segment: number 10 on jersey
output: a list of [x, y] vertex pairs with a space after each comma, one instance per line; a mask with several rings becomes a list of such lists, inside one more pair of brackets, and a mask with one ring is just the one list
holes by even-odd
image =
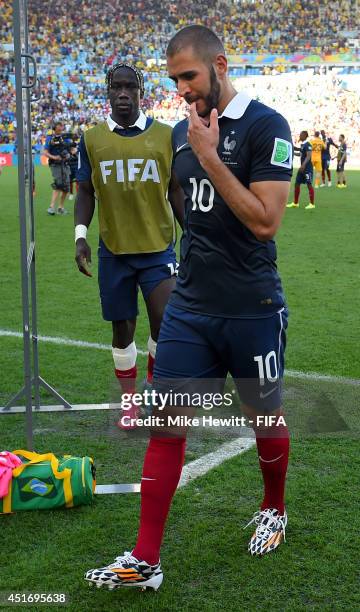
[[210, 181], [205, 178], [198, 180], [192, 176], [189, 180], [193, 187], [192, 198], [192, 204], [193, 202], [192, 211], [199, 210], [202, 212], [209, 212], [213, 208], [214, 196], [214, 188]]

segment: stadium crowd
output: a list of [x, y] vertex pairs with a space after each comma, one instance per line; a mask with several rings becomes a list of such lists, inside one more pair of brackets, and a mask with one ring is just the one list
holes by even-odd
[[349, 162], [352, 157], [360, 160], [360, 97], [358, 92], [348, 90], [342, 78], [330, 72], [326, 75], [320, 74], [311, 74], [312, 70], [302, 73], [263, 77], [252, 77], [235, 80], [234, 84], [237, 89], [245, 89], [250, 95], [282, 113], [287, 119], [291, 127], [294, 141], [297, 141], [301, 130], [306, 129], [311, 136], [317, 131], [324, 130], [337, 144], [340, 133], [345, 133], [347, 137]]
[[[34, 146], [40, 150], [50, 125], [54, 120], [63, 119], [68, 130], [81, 132], [90, 124], [101, 119], [108, 110], [104, 100], [104, 74], [108, 66], [120, 58], [134, 63], [147, 72], [146, 95], [142, 105], [160, 119], [175, 121], [184, 116], [185, 105], [170, 87], [163, 64], [167, 42], [175, 30], [189, 23], [201, 23], [214, 29], [224, 41], [227, 54], [232, 55], [243, 53], [347, 52], [348, 42], [343, 33], [356, 30], [359, 10], [351, 0], [321, 1], [312, 4], [302, 0], [266, 0], [216, 0], [209, 9], [207, 0], [200, 0], [190, 6], [185, 0], [174, 2], [162, 2], [151, 0], [130, 0], [126, 3], [116, 0], [83, 2], [80, 11], [78, 5], [71, 0], [44, 4], [43, 0], [29, 0], [29, 28], [32, 51], [38, 62], [40, 78], [40, 98], [33, 106]], [[351, 92], [345, 93], [340, 82], [329, 85], [326, 78], [326, 91], [319, 97], [322, 102], [309, 118], [309, 109], [314, 99], [301, 81], [290, 109], [291, 114], [298, 117], [298, 106], [308, 121], [309, 129], [326, 127], [326, 122], [330, 121], [329, 131], [336, 133], [351, 128], [355, 141], [359, 141], [358, 115]], [[0, 59], [0, 143], [15, 142], [15, 103], [12, 54], [7, 46], [12, 44], [12, 8], [5, 0], [0, 0], [0, 34], [5, 50]], [[264, 88], [261, 82], [256, 80], [256, 95], [260, 97]], [[271, 94], [271, 84], [269, 92], [265, 87], [266, 103]], [[329, 106], [338, 110], [336, 116], [329, 112]]]

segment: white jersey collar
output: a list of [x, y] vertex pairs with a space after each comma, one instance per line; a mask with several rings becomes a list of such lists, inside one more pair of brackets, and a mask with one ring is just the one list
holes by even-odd
[[236, 94], [231, 100], [226, 107], [223, 112], [218, 118], [226, 117], [232, 119], [238, 119], [242, 117], [250, 103], [252, 99], [246, 92], [242, 92]]
[[[134, 124], [130, 125], [129, 128], [131, 127], [137, 127], [142, 131], [144, 131], [146, 126], [146, 120], [147, 120], [146, 116], [141, 109], [138, 117]], [[114, 131], [115, 128], [122, 129], [124, 129], [122, 130], [129, 129], [117, 124], [112, 118], [110, 114], [106, 117], [106, 121], [110, 130], [110, 131]]]

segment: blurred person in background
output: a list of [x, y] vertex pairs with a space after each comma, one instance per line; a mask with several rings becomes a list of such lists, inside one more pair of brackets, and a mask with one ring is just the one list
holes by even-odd
[[62, 215], [67, 213], [64, 207], [64, 202], [67, 194], [70, 190], [70, 168], [69, 164], [70, 154], [68, 145], [64, 133], [64, 126], [62, 122], [57, 122], [54, 126], [52, 135], [48, 136], [45, 143], [44, 152], [44, 156], [47, 157], [53, 180], [52, 186], [53, 192], [49, 208], [47, 210], [48, 214], [52, 216], [55, 215], [56, 204], [58, 206], [57, 210], [58, 214]]
[[325, 144], [320, 136], [320, 132], [315, 130], [314, 137], [310, 141], [312, 148], [312, 154], [311, 158], [313, 167], [313, 171], [315, 172], [315, 189], [319, 188], [321, 174], [322, 170], [322, 152], [325, 148]]
[[331, 181], [331, 175], [330, 166], [331, 158], [330, 147], [333, 146], [337, 148], [339, 146], [335, 144], [332, 138], [327, 136], [325, 130], [321, 130], [321, 137], [323, 141], [325, 146], [322, 150], [321, 158], [322, 164], [322, 182], [319, 187], [325, 187], [325, 172], [327, 177], [327, 184], [330, 188], [332, 184]]
[[336, 168], [337, 176], [337, 188], [346, 188], [347, 186], [345, 174], [344, 169], [345, 164], [347, 160], [347, 146], [344, 134], [339, 135], [339, 142], [337, 158], [337, 170]]
[[301, 143], [300, 147], [294, 146], [294, 155], [300, 156], [301, 161], [301, 165], [296, 175], [294, 193], [294, 200], [286, 206], [289, 208], [298, 208], [299, 206], [300, 189], [302, 184], [306, 184], [308, 189], [310, 201], [308, 205], [304, 208], [309, 209], [315, 209], [314, 198], [314, 189], [312, 185], [313, 177], [312, 152], [312, 147], [308, 139], [308, 131], [302, 130], [299, 137]]

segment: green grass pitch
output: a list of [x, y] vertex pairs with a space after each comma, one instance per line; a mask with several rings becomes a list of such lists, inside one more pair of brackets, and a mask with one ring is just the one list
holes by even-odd
[[[165, 580], [158, 594], [123, 591], [112, 592], [88, 589], [83, 579], [84, 570], [104, 564], [133, 545], [138, 521], [139, 495], [100, 496], [93, 506], [71, 510], [1, 516], [0, 603], [5, 592], [66, 592], [69, 598], [68, 609], [74, 612], [120, 610], [139, 611], [215, 610], [329, 610], [360, 609], [355, 573], [358, 560], [356, 520], [358, 477], [358, 415], [360, 386], [344, 380], [287, 377], [283, 402], [293, 434], [287, 493], [288, 522], [287, 543], [269, 558], [252, 559], [245, 549], [252, 530], [241, 530], [257, 507], [261, 494], [261, 481], [255, 449], [222, 464], [177, 493], [168, 523], [162, 555]], [[359, 268], [357, 231], [359, 215], [360, 172], [348, 172], [348, 189], [326, 188], [315, 190], [316, 210], [306, 212], [307, 194], [303, 186], [299, 209], [287, 210], [277, 239], [278, 261], [290, 310], [286, 367], [290, 370], [360, 380], [359, 339]], [[49, 169], [36, 168], [36, 252], [39, 334], [111, 345], [111, 328], [101, 317], [96, 275], [97, 221], [88, 233], [93, 252], [93, 279], [80, 275], [74, 263], [73, 215], [49, 217], [46, 213], [51, 194]], [[97, 463], [99, 483], [139, 481], [146, 440], [117, 431], [113, 412], [34, 415], [35, 449], [58, 453], [91, 454]], [[40, 374], [72, 403], [110, 402], [116, 395], [110, 351], [39, 343]], [[1, 259], [0, 331], [22, 330], [19, 257], [19, 239], [16, 168], [5, 168], [0, 178]], [[1, 351], [0, 405], [4, 404], [23, 384], [21, 339], [0, 335]], [[24, 415], [0, 416], [0, 450], [25, 447]], [[212, 450], [226, 439], [226, 433], [215, 435], [205, 431], [191, 435], [187, 462]], [[136, 341], [139, 348], [146, 349], [148, 330], [144, 308], [141, 302]], [[146, 357], [139, 354], [140, 379], [145, 373]], [[55, 403], [44, 393], [42, 403]], [[67, 202], [67, 208], [72, 212], [73, 202]]]

